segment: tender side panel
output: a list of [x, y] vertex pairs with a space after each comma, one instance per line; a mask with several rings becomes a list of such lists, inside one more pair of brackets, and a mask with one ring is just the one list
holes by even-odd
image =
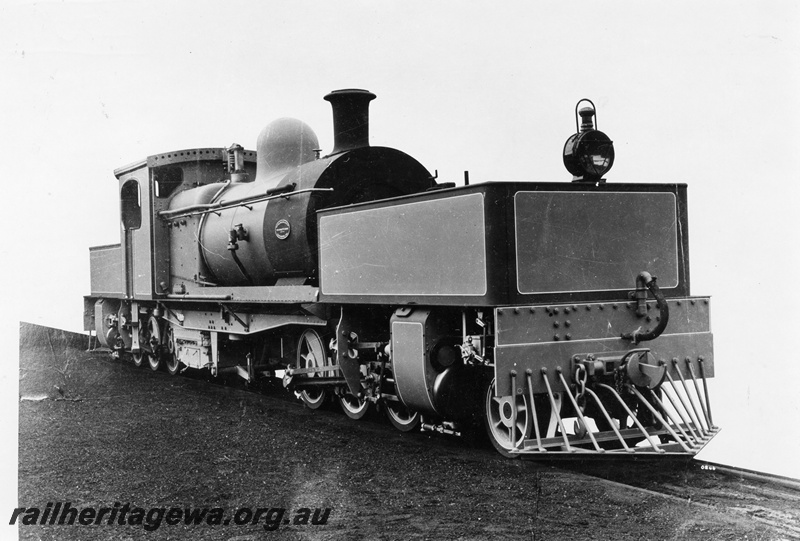
[[676, 194], [652, 192], [598, 192], [520, 191], [515, 194], [517, 291], [522, 294], [563, 293], [619, 290], [631, 287], [637, 274], [645, 270], [656, 276], [661, 289], [676, 288], [679, 284], [679, 261], [677, 207]]
[[124, 295], [124, 284], [123, 280], [124, 270], [124, 261], [120, 244], [90, 247], [90, 283], [91, 295], [95, 297], [109, 296], [114, 297], [120, 297]]
[[709, 298], [669, 299], [670, 317], [668, 327], [661, 336], [653, 340], [634, 345], [628, 340], [620, 338], [621, 334], [641, 328], [641, 333], [657, 325], [655, 303], [648, 303], [648, 317], [636, 318], [633, 303], [599, 303], [503, 308], [496, 311], [497, 333], [497, 346], [495, 350], [495, 369], [499, 395], [510, 394], [510, 374], [513, 369], [524, 382], [528, 370], [532, 371], [534, 392], [545, 392], [546, 388], [541, 373], [542, 368], [546, 368], [550, 382], [556, 392], [564, 390], [558, 379], [556, 370], [560, 367], [566, 380], [571, 382], [574, 357], [585, 359], [589, 354], [599, 359], [620, 359], [628, 350], [648, 347], [656, 360], [665, 362], [676, 381], [681, 377], [672, 361], [677, 359], [684, 378], [691, 377], [685, 359], [690, 359], [695, 376], [701, 376], [700, 358], [704, 375], [709, 378], [714, 376], [713, 341], [709, 320]]
[[484, 193], [477, 192], [467, 194], [325, 215], [321, 216], [319, 224], [320, 264], [320, 286], [322, 295], [339, 300], [369, 295], [373, 301], [405, 298], [419, 303], [438, 296], [483, 298], [488, 292], [486, 226], [484, 212]]

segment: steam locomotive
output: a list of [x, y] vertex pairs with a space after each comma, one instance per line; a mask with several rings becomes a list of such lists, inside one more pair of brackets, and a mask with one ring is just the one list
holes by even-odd
[[606, 183], [604, 177], [614, 162], [613, 142], [596, 128], [596, 110], [588, 99], [575, 106], [576, 131], [566, 142], [563, 162], [573, 177], [571, 182], [439, 183], [419, 161], [396, 149], [369, 146], [368, 104], [377, 96], [365, 90], [345, 89], [325, 95], [333, 110], [334, 148], [323, 156], [314, 131], [301, 121], [283, 117], [267, 125], [258, 137], [257, 153], [238, 146], [192, 149], [158, 154], [113, 171], [120, 187], [121, 243], [90, 248], [91, 294], [84, 298], [84, 324], [114, 356], [174, 374], [190, 369], [237, 375], [247, 381], [275, 376], [310, 409], [335, 400], [349, 417], [361, 420], [372, 408], [384, 412], [395, 428], [458, 434], [482, 423], [496, 450], [508, 457], [693, 456], [715, 435], [707, 382], [714, 374], [708, 298], [689, 296], [687, 193], [685, 184]]

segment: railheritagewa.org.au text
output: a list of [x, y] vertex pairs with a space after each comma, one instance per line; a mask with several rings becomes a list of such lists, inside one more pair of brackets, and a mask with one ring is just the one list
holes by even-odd
[[195, 526], [234, 526], [261, 525], [265, 531], [273, 531], [283, 526], [323, 526], [327, 524], [331, 514], [331, 508], [299, 508], [293, 511], [282, 507], [240, 507], [230, 511], [219, 507], [208, 508], [178, 507], [153, 507], [147, 508], [116, 502], [111, 506], [107, 507], [86, 506], [82, 507], [74, 506], [69, 502], [49, 502], [41, 507], [19, 507], [14, 509], [8, 525], [33, 526], [70, 526], [99, 527], [128, 526], [141, 527], [147, 531], [154, 531], [164, 526], [190, 525]]

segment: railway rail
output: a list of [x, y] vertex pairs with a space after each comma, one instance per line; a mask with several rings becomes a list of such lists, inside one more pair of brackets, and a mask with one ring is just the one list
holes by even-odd
[[696, 459], [674, 461], [671, 468], [663, 465], [656, 471], [646, 462], [621, 464], [609, 463], [559, 463], [558, 468], [591, 476], [610, 486], [625, 487], [645, 495], [668, 499], [722, 513], [737, 521], [754, 521], [770, 527], [787, 538], [800, 539], [800, 480]]

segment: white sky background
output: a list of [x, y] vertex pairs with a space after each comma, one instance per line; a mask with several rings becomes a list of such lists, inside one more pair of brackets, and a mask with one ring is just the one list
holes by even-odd
[[[715, 422], [724, 429], [699, 458], [800, 478], [797, 387], [800, 379], [795, 341], [800, 325], [800, 295], [795, 274], [800, 264], [800, 228], [798, 222], [800, 122], [800, 5], [795, 2], [458, 2], [157, 2], [45, 1], [0, 3], [0, 145], [5, 155], [2, 189], [3, 342], [14, 359], [19, 320], [82, 331], [82, 296], [89, 292], [88, 246], [119, 242], [117, 185], [112, 169], [162, 151], [240, 143], [253, 150], [259, 130], [275, 117], [294, 116], [313, 126], [325, 151], [332, 148], [330, 105], [321, 98], [333, 88], [367, 88], [379, 96], [371, 105], [371, 144], [398, 147], [439, 173], [439, 180], [461, 182], [467, 169], [472, 183], [493, 180], [571, 180], [560, 159], [564, 141], [575, 130], [574, 105], [585, 96], [597, 104], [599, 127], [615, 141], [616, 161], [608, 182], [688, 182], [692, 294], [711, 295], [716, 370], [711, 399]], [[5, 411], [16, 412], [16, 371], [3, 372]], [[16, 455], [15, 429], [9, 427], [8, 453]]]

